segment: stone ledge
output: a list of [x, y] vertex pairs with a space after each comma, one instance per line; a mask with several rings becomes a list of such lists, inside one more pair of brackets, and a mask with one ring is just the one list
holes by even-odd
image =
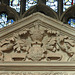
[[0, 63], [0, 71], [75, 71], [75, 63], [71, 62], [72, 63], [66, 62], [59, 63], [61, 62], [58, 63], [54, 62], [56, 63], [51, 62], [53, 63], [50, 62], [46, 63], [47, 62], [31, 62], [33, 63], [29, 62], [21, 62], [23, 63], [19, 62], [11, 62], [13, 63], [9, 62], [11, 63], [5, 62], [7, 63], [3, 62], [5, 63]]

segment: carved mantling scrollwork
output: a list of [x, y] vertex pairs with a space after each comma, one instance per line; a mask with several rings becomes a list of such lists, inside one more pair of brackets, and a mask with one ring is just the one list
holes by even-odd
[[67, 57], [64, 57], [68, 59], [65, 61], [75, 61], [75, 45], [74, 41], [69, 38], [68, 36], [64, 36], [60, 35], [61, 34], [57, 31], [51, 30], [47, 30], [49, 29], [43, 28], [41, 30], [41, 26], [37, 25], [34, 26], [34, 27], [30, 29], [26, 29], [17, 33], [14, 33], [13, 37], [6, 39], [2, 40], [0, 43], [0, 60], [3, 61], [53, 61], [51, 60], [60, 61], [64, 61], [63, 56], [65, 56], [61, 53], [63, 53], [67, 55]]

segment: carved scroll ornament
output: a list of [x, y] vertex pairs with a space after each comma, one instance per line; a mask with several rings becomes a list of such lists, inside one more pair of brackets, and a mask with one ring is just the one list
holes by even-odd
[[44, 28], [42, 29], [41, 30], [40, 26], [36, 25], [33, 29], [26, 29], [23, 31], [16, 33], [14, 33], [13, 37], [6, 39], [2, 40], [0, 43], [0, 61], [64, 61], [64, 58], [63, 57], [67, 58], [66, 59], [66, 61], [75, 61], [75, 45], [74, 41], [69, 38], [68, 36], [64, 36], [60, 35], [58, 31], [50, 30]]

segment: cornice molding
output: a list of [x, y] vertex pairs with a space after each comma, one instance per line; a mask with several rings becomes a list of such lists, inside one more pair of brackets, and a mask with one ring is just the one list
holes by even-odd
[[[43, 23], [42, 25], [41, 23], [39, 24], [47, 28], [54, 28], [54, 29], [59, 31], [63, 34], [61, 35], [67, 35], [73, 37], [71, 38], [75, 40], [75, 28], [73, 28], [70, 26], [66, 24], [64, 24], [61, 22], [52, 18], [45, 15], [41, 13], [37, 12], [38, 13], [35, 13], [27, 17], [17, 21], [11, 25], [3, 28], [1, 29], [0, 30], [0, 39], [2, 39], [3, 37], [7, 38], [5, 36], [9, 35], [8, 34], [12, 35], [9, 33], [12, 33], [17, 30], [18, 30], [23, 27], [24, 27], [28, 28], [32, 26], [32, 27], [35, 26], [31, 23], [33, 23], [39, 20], [39, 21]], [[46, 25], [47, 25], [47, 26], [46, 27]]]
[[46, 62], [48, 63], [44, 62], [46, 63], [42, 62], [44, 63], [40, 62], [42, 63], [38, 62], [31, 62], [33, 63], [29, 62], [31, 63], [27, 62], [22, 62], [24, 63], [20, 62], [14, 62], [8, 63], [10, 62], [6, 62], [4, 63], [0, 63], [0, 71], [66, 71], [64, 72], [68, 71], [72, 72], [70, 71], [75, 71], [75, 63], [71, 62], [73, 63], [64, 62], [66, 63], [62, 62], [63, 63], [58, 62], [60, 63], [54, 62], [56, 63], [50, 62]]

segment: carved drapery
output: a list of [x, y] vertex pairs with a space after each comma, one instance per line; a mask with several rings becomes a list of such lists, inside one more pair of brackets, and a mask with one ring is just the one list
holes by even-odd
[[29, 29], [26, 29], [17, 33], [15, 33], [14, 32], [13, 37], [9, 38], [7, 38], [1, 41], [0, 44], [0, 61], [51, 61], [49, 62], [54, 61], [58, 61], [56, 62], [63, 61], [75, 61], [75, 44], [73, 40], [71, 40], [68, 36], [64, 36], [60, 35], [61, 34], [57, 31], [47, 29], [37, 24], [35, 24], [35, 26]]

